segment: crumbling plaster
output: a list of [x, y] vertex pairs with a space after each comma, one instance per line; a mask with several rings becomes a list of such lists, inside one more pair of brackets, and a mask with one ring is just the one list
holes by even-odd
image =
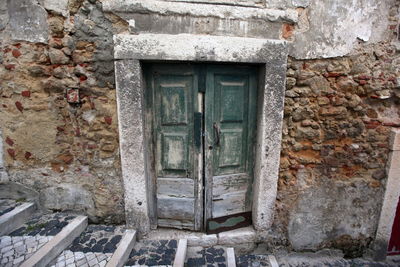
[[298, 59], [305, 59], [324, 58], [344, 56], [350, 53], [359, 42], [370, 43], [375, 43], [383, 40], [387, 37], [389, 9], [394, 0], [385, 0], [381, 1], [369, 0], [337, 0], [335, 1], [311, 1], [309, 6], [307, 7], [308, 29], [304, 31], [301, 30], [294, 33], [294, 40], [291, 46], [290, 55]]
[[[290, 24], [294, 25], [293, 35], [288, 39], [290, 48], [289, 55], [299, 59], [329, 58], [348, 55], [360, 42], [367, 43], [376, 43], [387, 37], [388, 31], [388, 11], [394, 0], [375, 1], [371, 0], [340, 0], [336, 1], [282, 0], [267, 1], [263, 7], [248, 7], [225, 5], [213, 5], [202, 3], [188, 3], [150, 0], [146, 1], [134, 0], [125, 1], [119, 0], [104, 0], [104, 11], [113, 12], [127, 20], [135, 19], [139, 31], [176, 34], [181, 33], [209, 34], [278, 39], [281, 34], [281, 27], [272, 27], [271, 23], [277, 25]], [[153, 21], [150, 26], [145, 13], [154, 17], [162, 16], [156, 20], [163, 20], [159, 24], [165, 25], [174, 24], [173, 30], [179, 28], [179, 32], [171, 32], [168, 27], [163, 27], [164, 33]], [[198, 18], [218, 19], [222, 21], [209, 22], [208, 31], [195, 31], [198, 24], [205, 23]], [[219, 25], [217, 30], [209, 31], [212, 23]], [[174, 21], [179, 21], [179, 27], [175, 26]], [[262, 31], [263, 24], [269, 31]], [[228, 19], [231, 23], [222, 23]], [[181, 27], [186, 23], [189, 27]], [[258, 28], [257, 32], [254, 28]]]

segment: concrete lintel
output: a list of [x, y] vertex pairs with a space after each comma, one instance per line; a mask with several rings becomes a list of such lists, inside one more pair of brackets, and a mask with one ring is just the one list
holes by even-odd
[[202, 35], [181, 34], [177, 35], [161, 34], [145, 34], [134, 35], [120, 34], [114, 36], [114, 55], [116, 59], [158, 60], [199, 61], [232, 62], [255, 63], [264, 63], [279, 59], [284, 54], [286, 53], [286, 41], [252, 38]]
[[20, 226], [32, 216], [36, 209], [36, 207], [34, 203], [25, 203], [18, 206], [11, 211], [1, 216], [0, 217], [0, 236], [6, 235], [16, 229]]
[[400, 129], [392, 129], [390, 145], [391, 145], [391, 150], [386, 168], [388, 174], [385, 193], [376, 236], [374, 243], [374, 260], [384, 260], [386, 257], [394, 220], [398, 203], [400, 198], [400, 148], [399, 150], [400, 142]]
[[298, 18], [298, 12], [294, 9], [288, 9], [284, 10], [259, 8], [255, 7], [248, 7], [224, 5], [215, 5], [194, 3], [178, 2], [169, 2], [153, 0], [107, 0], [103, 2], [103, 10], [116, 13], [122, 16], [128, 13], [150, 13], [164, 15], [176, 15], [202, 17], [215, 17], [223, 19], [242, 20], [256, 19], [268, 21], [285, 21], [293, 23], [297, 22]]
[[127, 231], [124, 235], [112, 257], [108, 263], [107, 263], [106, 267], [119, 267], [124, 266], [124, 264], [127, 260], [132, 249], [133, 249], [136, 239], [136, 231], [134, 230], [127, 230]]
[[88, 220], [86, 216], [79, 216], [62, 229], [63, 230], [59, 233], [47, 243], [32, 255], [29, 259], [22, 263], [21, 267], [37, 267], [46, 266], [53, 260], [65, 249], [72, 243], [74, 239], [80, 235], [87, 226]]

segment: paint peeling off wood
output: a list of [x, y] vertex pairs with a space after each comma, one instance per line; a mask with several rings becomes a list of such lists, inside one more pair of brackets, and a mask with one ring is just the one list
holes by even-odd
[[212, 204], [212, 217], [214, 218], [247, 211], [246, 210], [245, 200], [246, 198], [246, 191], [237, 191], [239, 192], [230, 193], [221, 195], [218, 199], [214, 198]]
[[194, 198], [194, 183], [193, 179], [183, 178], [158, 178], [157, 183], [157, 193], [158, 197], [187, 197]]
[[194, 230], [194, 225], [193, 221], [186, 220], [182, 220], [164, 219], [158, 219], [158, 226], [161, 227], [171, 227], [179, 229], [183, 229]]
[[158, 207], [158, 218], [171, 219], [193, 220], [194, 216], [194, 202], [195, 202], [194, 198], [185, 198], [165, 197], [157, 197]]
[[239, 191], [243, 191], [247, 190], [248, 186], [249, 181], [250, 183], [250, 178], [248, 174], [243, 173], [243, 174], [226, 175], [220, 176], [214, 176], [213, 179], [213, 198], [219, 198], [223, 194], [231, 193]]

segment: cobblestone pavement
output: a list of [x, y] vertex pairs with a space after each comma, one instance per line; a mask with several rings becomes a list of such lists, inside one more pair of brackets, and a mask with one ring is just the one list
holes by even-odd
[[74, 252], [81, 252], [85, 253], [89, 252], [102, 253], [114, 253], [118, 244], [122, 238], [125, 228], [120, 226], [91, 225], [89, 225], [81, 235], [74, 240], [72, 244], [68, 249]]
[[13, 266], [19, 266], [23, 261], [27, 259], [35, 252], [50, 240], [53, 236], [43, 236], [37, 235], [35, 236], [4, 236], [0, 238], [0, 266], [6, 267]]
[[58, 267], [88, 267], [86, 266], [95, 267], [102, 267], [108, 262], [115, 251], [119, 242], [122, 238], [125, 228], [120, 226], [93, 225], [89, 225], [81, 235], [75, 239], [69, 247], [53, 262], [51, 266]]
[[271, 266], [269, 260], [268, 255], [242, 255], [244, 256], [240, 256], [236, 257], [236, 261], [237, 267], [257, 267], [262, 266], [269, 267]]
[[190, 247], [188, 250], [186, 266], [190, 267], [194, 266], [221, 267], [226, 267], [226, 256], [225, 247], [216, 246], [208, 248], [194, 247]]
[[33, 236], [37, 235], [46, 236], [53, 236], [59, 233], [62, 229], [64, 227], [72, 220], [77, 216], [63, 213], [55, 213], [53, 214], [36, 215], [22, 226], [16, 230], [11, 233], [10, 236]]
[[61, 254], [50, 266], [53, 267], [104, 267], [109, 260], [111, 259], [112, 253], [96, 253], [90, 252], [86, 253], [80, 252], [73, 252], [69, 250], [64, 250]]
[[[385, 262], [376, 262], [371, 260], [358, 258], [354, 259], [345, 259], [341, 257], [329, 256], [322, 256], [317, 253], [295, 253], [284, 256], [276, 256], [278, 262], [280, 267], [396, 267], [400, 266], [400, 258], [390, 258]], [[256, 265], [249, 265], [252, 266], [258, 266]]]
[[21, 204], [22, 204], [22, 202], [18, 202], [14, 200], [8, 199], [0, 199], [0, 216], [4, 215], [6, 213], [11, 211], [16, 207]]
[[174, 259], [177, 246], [177, 240], [153, 240], [149, 241], [145, 240], [147, 241], [137, 242], [134, 248], [131, 253], [127, 262], [125, 265], [128, 266], [167, 266], [172, 265]]

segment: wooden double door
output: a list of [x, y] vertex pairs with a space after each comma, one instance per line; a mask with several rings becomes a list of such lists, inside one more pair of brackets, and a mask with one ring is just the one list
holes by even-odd
[[245, 226], [251, 224], [252, 190], [254, 146], [256, 134], [257, 80], [257, 68], [253, 66], [185, 64], [150, 64], [145, 66], [146, 90], [146, 113], [148, 124], [151, 129], [150, 137], [153, 171], [152, 183], [154, 192], [150, 192], [154, 205], [154, 221], [157, 226], [204, 231], [213, 233]]

